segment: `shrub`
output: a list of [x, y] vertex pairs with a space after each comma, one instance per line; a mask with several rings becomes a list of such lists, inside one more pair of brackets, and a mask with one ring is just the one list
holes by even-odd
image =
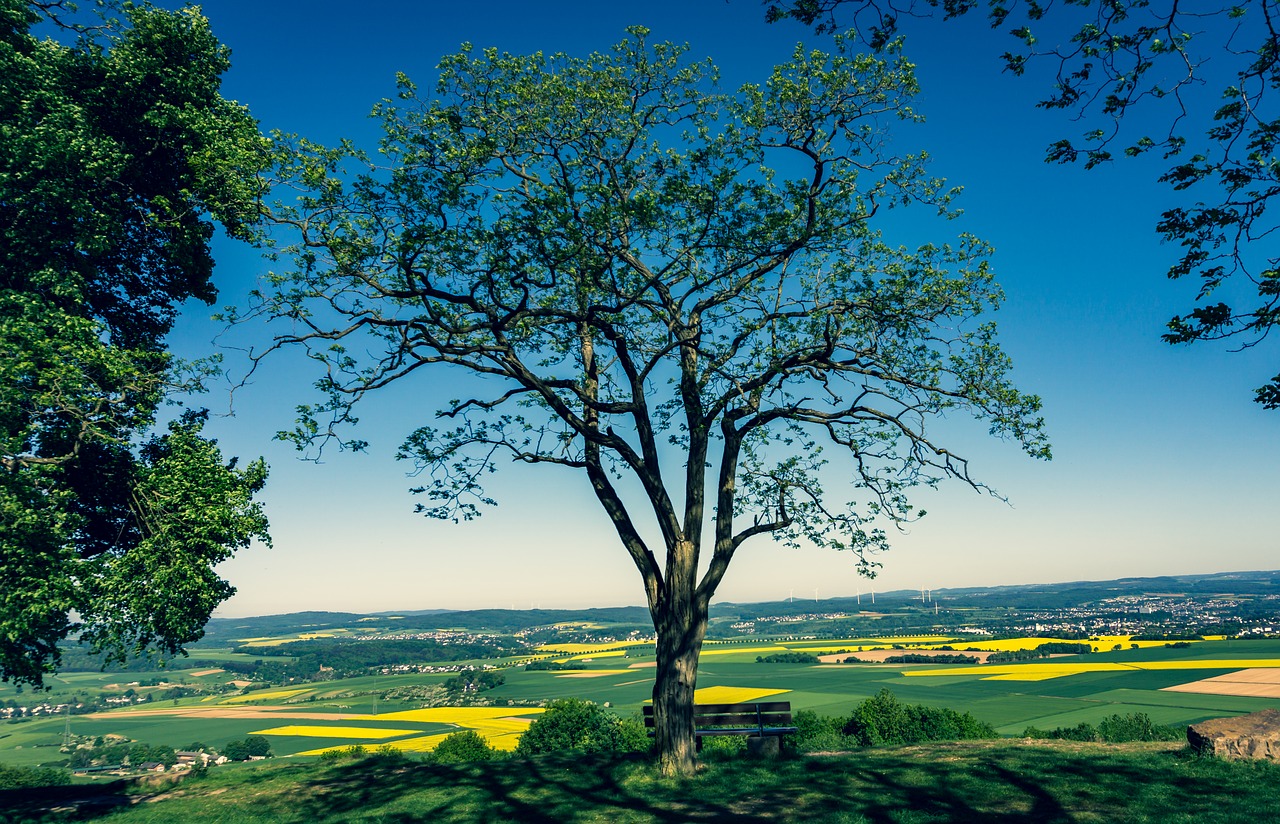
[[1117, 743], [1144, 741], [1170, 741], [1181, 740], [1186, 733], [1181, 728], [1156, 724], [1144, 713], [1133, 713], [1126, 715], [1112, 715], [1100, 721], [1097, 727], [1083, 722], [1073, 727], [1062, 727], [1051, 730], [1043, 730], [1028, 726], [1023, 733], [1023, 737], [1030, 738]]
[[526, 755], [569, 750], [581, 752], [632, 752], [648, 750], [650, 743], [644, 727], [639, 721], [619, 719], [592, 702], [574, 698], [550, 701], [545, 712], [536, 719], [522, 735], [517, 746], [517, 752]]
[[930, 741], [986, 739], [998, 737], [995, 731], [989, 724], [980, 721], [967, 712], [959, 713], [952, 709], [917, 705], [903, 705], [888, 689], [882, 689], [879, 693], [858, 705], [843, 726], [842, 733], [858, 746], [898, 745]]
[[857, 705], [843, 727], [843, 734], [850, 737], [860, 746], [874, 746], [886, 744], [900, 744], [908, 742], [905, 732], [906, 721], [904, 707], [888, 689], [882, 689], [874, 696]]
[[388, 744], [382, 744], [369, 753], [368, 757], [384, 763], [394, 764], [407, 761], [408, 759], [404, 752]]
[[823, 752], [847, 750], [856, 745], [843, 734], [844, 720], [835, 717], [823, 716], [809, 710], [800, 710], [793, 714], [793, 723], [797, 730], [791, 741], [795, 748], [802, 752]]
[[449, 764], [492, 760], [497, 754], [480, 734], [473, 730], [463, 730], [449, 735], [442, 740], [432, 752], [432, 760], [438, 763]]
[[1138, 741], [1174, 741], [1182, 739], [1185, 735], [1185, 729], [1171, 726], [1155, 724], [1145, 713], [1132, 713], [1127, 715], [1112, 715], [1099, 722], [1098, 731], [1101, 740], [1111, 743], [1118, 743]]
[[12, 766], [0, 764], [0, 790], [13, 789], [22, 789], [38, 787], [65, 785], [71, 783], [69, 773], [64, 770], [44, 768]]

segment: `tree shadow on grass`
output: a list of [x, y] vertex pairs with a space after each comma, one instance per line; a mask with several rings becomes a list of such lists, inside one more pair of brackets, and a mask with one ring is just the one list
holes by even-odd
[[1110, 820], [1124, 816], [1132, 803], [1146, 803], [1135, 788], [1159, 786], [1155, 807], [1179, 812], [1222, 810], [1231, 800], [1221, 789], [1198, 781], [1181, 782], [1167, 772], [1178, 760], [1169, 752], [1137, 760], [1096, 750], [1075, 753], [1016, 746], [992, 749], [920, 748], [914, 757], [904, 750], [872, 750], [829, 758], [793, 757], [772, 761], [733, 759], [711, 763], [703, 773], [689, 780], [665, 780], [642, 761], [567, 756], [476, 765], [445, 766], [356, 764], [310, 787], [310, 800], [292, 810], [289, 822], [358, 820], [365, 813], [391, 823], [427, 821], [457, 824], [502, 821], [543, 823], [586, 821], [706, 822], [717, 821], [764, 822], [861, 821], [876, 824], [911, 822], [1068, 822]]
[[[1280, 803], [1273, 794], [1280, 768], [1194, 759], [1171, 751], [1127, 751], [1093, 745], [1047, 747], [1004, 742], [866, 750], [833, 756], [789, 756], [767, 761], [738, 758], [708, 761], [705, 770], [690, 779], [665, 779], [646, 759], [564, 755], [476, 764], [438, 765], [380, 756], [335, 765], [297, 764], [225, 776], [187, 787], [187, 801], [172, 801], [173, 821], [205, 809], [231, 820], [283, 822], [290, 824], [373, 821], [394, 824], [429, 821], [444, 824], [625, 822], [845, 822], [865, 824], [922, 824], [926, 822], [1020, 822], [1042, 824], [1113, 821], [1199, 821], [1280, 820]], [[169, 801], [160, 800], [151, 809], [162, 815]], [[112, 811], [104, 809], [78, 819], [91, 819]]]
[[378, 765], [375, 758], [352, 766], [339, 775], [314, 784], [311, 802], [295, 810], [290, 822], [347, 821], [376, 809], [381, 822], [427, 821], [454, 824], [507, 821], [553, 824], [585, 820], [676, 822], [740, 821], [765, 823], [777, 820], [764, 812], [741, 812], [730, 803], [697, 797], [697, 778], [687, 783], [692, 791], [683, 793], [654, 789], [663, 783], [647, 760], [639, 757], [614, 758], [578, 755], [565, 755], [532, 759], [517, 759], [481, 765]]

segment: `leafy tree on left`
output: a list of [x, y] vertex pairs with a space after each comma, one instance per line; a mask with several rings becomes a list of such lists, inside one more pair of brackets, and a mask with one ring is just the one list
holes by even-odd
[[[171, 12], [125, 3], [116, 10], [122, 18], [90, 26], [62, 3], [0, 0], [0, 680], [37, 685], [59, 664], [58, 643], [73, 635], [115, 658], [154, 649], [171, 655], [200, 637], [211, 610], [235, 591], [212, 568], [255, 538], [268, 542], [266, 515], [253, 499], [268, 475], [261, 459], [241, 469], [201, 433], [205, 415], [186, 411], [161, 434], [148, 436], [162, 402], [184, 384], [164, 343], [183, 300], [214, 300], [210, 244], [215, 220], [233, 237], [248, 239], [257, 216], [265, 143], [248, 111], [218, 93], [229, 56], [196, 10]], [[34, 26], [60, 39], [37, 37]]]

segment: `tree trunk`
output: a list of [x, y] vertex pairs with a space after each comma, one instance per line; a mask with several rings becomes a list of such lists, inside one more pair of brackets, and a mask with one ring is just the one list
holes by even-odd
[[669, 610], [658, 630], [656, 650], [657, 668], [653, 693], [655, 739], [662, 773], [669, 776], [690, 775], [694, 772], [696, 747], [694, 734], [693, 709], [698, 660], [707, 625], [706, 612], [689, 603], [685, 610]]

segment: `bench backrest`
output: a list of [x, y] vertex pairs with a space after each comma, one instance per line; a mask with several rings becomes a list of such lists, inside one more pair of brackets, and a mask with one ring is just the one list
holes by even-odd
[[[790, 725], [792, 721], [790, 702], [758, 702], [754, 703], [722, 704], [694, 704], [694, 725], [699, 728], [712, 727], [732, 727], [753, 726], [762, 727], [782, 725]], [[652, 705], [645, 705], [642, 710], [646, 727], [652, 728], [654, 724], [653, 709]]]

